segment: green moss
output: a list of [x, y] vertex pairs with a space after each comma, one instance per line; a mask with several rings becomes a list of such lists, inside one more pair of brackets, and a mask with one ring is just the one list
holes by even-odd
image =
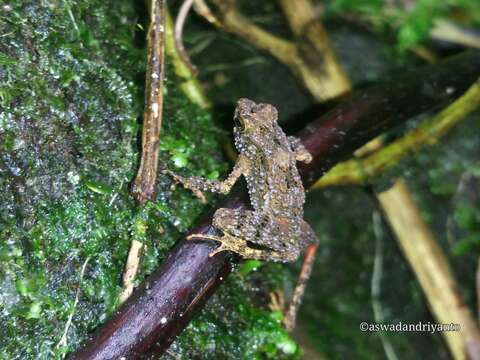
[[[195, 358], [212, 359], [296, 359], [300, 357], [301, 351], [297, 344], [291, 339], [281, 324], [282, 316], [281, 312], [271, 312], [261, 309], [252, 302], [247, 295], [253, 288], [251, 281], [255, 281], [255, 277], [242, 275], [238, 273], [231, 276], [209, 302], [204, 310], [188, 327], [172, 346], [171, 350], [179, 359], [190, 359]], [[261, 276], [264, 276], [270, 272], [262, 272]]]
[[480, 24], [480, 7], [477, 0], [452, 0], [448, 1], [438, 0], [420, 0], [408, 4], [400, 3], [394, 4], [390, 2], [382, 0], [369, 0], [365, 1], [345, 0], [336, 0], [329, 3], [327, 7], [327, 13], [336, 16], [341, 13], [349, 12], [355, 14], [364, 21], [371, 24], [378, 30], [384, 31], [386, 30], [395, 34], [397, 39], [397, 48], [402, 52], [417, 45], [428, 38], [430, 32], [436, 20], [450, 17], [456, 21], [466, 25], [476, 25]]
[[478, 253], [478, 249], [480, 245], [480, 208], [473, 202], [464, 200], [457, 203], [454, 214], [455, 221], [461, 231], [456, 231], [461, 233], [453, 250], [455, 254], [460, 256], [463, 255]]

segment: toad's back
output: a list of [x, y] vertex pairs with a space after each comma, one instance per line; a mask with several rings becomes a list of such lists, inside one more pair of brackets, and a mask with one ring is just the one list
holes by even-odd
[[264, 146], [255, 148], [255, 151], [251, 151], [246, 155], [250, 163], [249, 171], [245, 176], [252, 206], [256, 210], [263, 211], [267, 211], [274, 215], [289, 218], [299, 217], [303, 218], [303, 206], [305, 199], [304, 190], [296, 164], [295, 155], [286, 136], [277, 124], [274, 134], [271, 134], [269, 139], [263, 143]]

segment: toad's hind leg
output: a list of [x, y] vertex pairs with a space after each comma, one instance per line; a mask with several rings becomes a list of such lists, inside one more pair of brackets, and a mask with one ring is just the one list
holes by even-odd
[[284, 261], [289, 255], [284, 253], [272, 250], [255, 249], [248, 246], [248, 242], [243, 239], [236, 237], [224, 232], [222, 236], [209, 235], [205, 234], [192, 234], [187, 237], [188, 240], [195, 239], [204, 239], [217, 241], [221, 243], [216, 249], [209, 254], [210, 258], [218, 253], [224, 251], [231, 251], [236, 253], [247, 259], [253, 259], [275, 261]]
[[258, 233], [258, 229], [262, 219], [256, 212], [245, 210], [221, 208], [215, 213], [213, 221], [213, 226], [223, 232], [222, 236], [199, 234], [192, 234], [186, 239], [204, 239], [217, 241], [222, 244], [209, 255], [212, 256], [222, 251], [231, 251], [236, 253], [245, 258], [252, 259], [275, 261], [294, 261], [299, 253], [292, 251], [286, 252], [268, 248], [260, 249], [249, 246], [249, 242], [254, 243]]
[[298, 239], [298, 247], [291, 247], [284, 251], [279, 247], [275, 250], [268, 249], [263, 250], [250, 247], [247, 241], [266, 246], [277, 246], [268, 239], [277, 235], [285, 236], [283, 229], [285, 221], [266, 218], [278, 223], [274, 227], [268, 226], [265, 230], [265, 216], [252, 211], [222, 208], [215, 213], [213, 223], [215, 227], [223, 232], [222, 236], [199, 234], [190, 235], [188, 239], [207, 239], [221, 242], [220, 246], [209, 255], [212, 256], [221, 251], [229, 250], [239, 254], [246, 258], [272, 261], [295, 261], [301, 248], [307, 247], [301, 271], [290, 303], [285, 315], [283, 322], [288, 331], [295, 327], [296, 316], [305, 290], [306, 283], [309, 279], [318, 245], [318, 239], [313, 230], [305, 221], [301, 220], [298, 224], [300, 235]]

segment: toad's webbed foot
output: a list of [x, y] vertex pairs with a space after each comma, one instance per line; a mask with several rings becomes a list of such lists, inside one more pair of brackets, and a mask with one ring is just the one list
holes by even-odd
[[198, 239], [213, 240], [221, 243], [217, 248], [208, 255], [212, 257], [218, 253], [224, 251], [231, 251], [246, 257], [250, 254], [250, 250], [254, 250], [248, 248], [246, 241], [227, 234], [220, 236], [211, 235], [205, 234], [192, 234], [187, 237], [187, 240]]
[[290, 254], [266, 249], [264, 250], [251, 248], [246, 241], [240, 238], [225, 233], [221, 236], [202, 234], [192, 234], [187, 236], [187, 240], [191, 240], [196, 239], [200, 240], [204, 239], [217, 241], [221, 243], [221, 245], [208, 255], [212, 257], [218, 253], [224, 251], [230, 251], [238, 254], [247, 259], [253, 259], [285, 262], [294, 260]]
[[302, 162], [306, 163], [310, 163], [313, 159], [312, 156], [305, 147], [301, 141], [301, 140], [293, 136], [289, 136], [288, 139], [290, 142], [292, 149], [296, 156], [296, 160]]
[[222, 251], [226, 251], [228, 250], [235, 251], [226, 246], [224, 241], [225, 235], [221, 236], [212, 235], [204, 234], [192, 234], [186, 237], [187, 240], [212, 240], [220, 242], [221, 244], [219, 247], [209, 254], [209, 257], [213, 257], [216, 254]]

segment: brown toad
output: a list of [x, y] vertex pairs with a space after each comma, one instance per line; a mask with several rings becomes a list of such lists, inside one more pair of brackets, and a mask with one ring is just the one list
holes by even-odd
[[239, 153], [234, 169], [224, 181], [214, 181], [197, 177], [185, 178], [168, 171], [175, 179], [191, 190], [206, 190], [223, 194], [227, 194], [242, 174], [246, 180], [250, 199], [253, 210], [246, 210], [219, 208], [214, 215], [213, 226], [222, 232], [222, 236], [199, 234], [192, 234], [188, 238], [215, 240], [222, 243], [210, 256], [222, 251], [228, 250], [239, 254], [246, 258], [288, 262], [296, 259], [303, 248], [318, 240], [310, 227], [303, 219], [303, 208], [305, 197], [303, 185], [296, 165], [296, 161], [311, 162], [311, 156], [296, 137], [287, 137], [277, 122], [278, 116], [276, 108], [268, 104], [259, 104], [247, 99], [239, 99], [234, 118], [234, 131], [235, 145]]

